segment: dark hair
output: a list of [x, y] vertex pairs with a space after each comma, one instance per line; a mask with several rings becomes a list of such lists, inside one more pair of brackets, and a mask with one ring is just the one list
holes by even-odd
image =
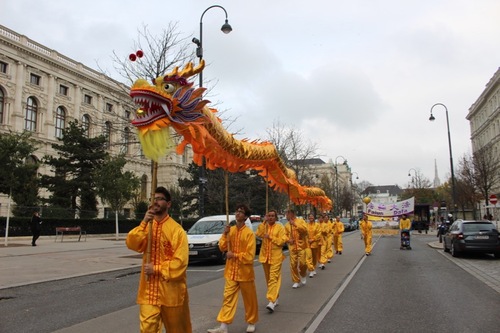
[[237, 206], [236, 204], [236, 209], [243, 209], [245, 213], [246, 218], [247, 217], [250, 217], [251, 213], [251, 212], [248, 206], [244, 204], [238, 204]]
[[268, 213], [273, 212], [274, 212], [276, 219], [278, 216], [278, 214], [276, 210], [274, 209], [270, 209], [268, 212]]
[[156, 188], [155, 193], [158, 193], [163, 194], [167, 202], [171, 201], [171, 196], [169, 192], [165, 187], [161, 186]]

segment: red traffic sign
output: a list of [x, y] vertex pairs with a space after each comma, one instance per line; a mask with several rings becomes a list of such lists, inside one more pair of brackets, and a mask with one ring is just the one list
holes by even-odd
[[497, 205], [496, 204], [498, 201], [497, 196], [495, 194], [491, 194], [489, 198], [489, 202], [493, 205]]

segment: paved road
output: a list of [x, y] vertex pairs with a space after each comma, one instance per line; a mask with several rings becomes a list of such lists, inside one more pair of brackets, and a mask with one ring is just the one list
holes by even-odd
[[[99, 237], [89, 237], [85, 243], [65, 238], [64, 242], [54, 242], [54, 237], [44, 236], [39, 241], [40, 246], [34, 247], [29, 246], [29, 239], [10, 239], [8, 247], [0, 246], [0, 296], [5, 288], [27, 284], [60, 279], [139, 266], [140, 258], [124, 246], [123, 236], [117, 241], [113, 236]], [[264, 280], [262, 270], [256, 266], [257, 286], [261, 316], [257, 327], [260, 332], [274, 332], [279, 322], [281, 332], [303, 332], [314, 323], [315, 319], [321, 317], [321, 311], [346, 285], [358, 263], [365, 258], [358, 231], [344, 236], [346, 250], [342, 256], [336, 256], [331, 264], [314, 279], [309, 279], [307, 286], [296, 290], [290, 288], [288, 261], [285, 261], [282, 293], [279, 306], [274, 314], [269, 315], [265, 309], [266, 302]], [[210, 282], [189, 287], [194, 332], [205, 332], [207, 328], [215, 325], [215, 318], [220, 306], [224, 280], [220, 278]], [[68, 327], [62, 328], [56, 332], [63, 333], [94, 332], [136, 332], [138, 327], [137, 306], [133, 306]], [[500, 292], [500, 266], [497, 260], [486, 261], [473, 258], [465, 258], [458, 261], [463, 267], [465, 262], [470, 272]], [[231, 331], [244, 331], [243, 313], [241, 303]], [[417, 235], [433, 246], [438, 246], [435, 236]], [[190, 265], [190, 275], [203, 267]], [[220, 296], [214, 297], [213, 290], [220, 291]], [[456, 260], [447, 255], [450, 260]]]

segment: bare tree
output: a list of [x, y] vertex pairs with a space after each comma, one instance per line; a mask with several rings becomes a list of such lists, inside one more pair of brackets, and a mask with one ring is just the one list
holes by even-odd
[[408, 187], [410, 188], [417, 189], [422, 189], [429, 188], [433, 187], [431, 182], [428, 178], [424, 176], [420, 170], [415, 170], [415, 175], [411, 175], [411, 182], [410, 182]]
[[[483, 148], [473, 154], [474, 180], [477, 188], [487, 202], [489, 197], [492, 192], [492, 189], [500, 187], [500, 156], [493, 154], [490, 150]], [[489, 215], [489, 208], [487, 212]]]
[[[169, 22], [167, 27], [158, 35], [153, 35], [149, 30], [147, 25], [143, 24], [142, 28], [138, 30], [138, 35], [137, 39], [134, 43], [134, 48], [132, 54], [136, 57], [135, 61], [113, 51], [113, 58], [114, 67], [118, 74], [125, 79], [131, 85], [136, 79], [141, 78], [151, 80], [165, 74], [176, 66], [181, 66], [194, 59], [194, 49], [189, 41], [190, 36], [183, 36], [178, 31], [177, 22]], [[139, 58], [137, 54], [139, 50], [143, 52], [144, 56]]]
[[280, 156], [287, 165], [289, 167], [295, 171], [298, 180], [300, 184], [311, 186], [316, 184], [316, 180], [308, 160], [321, 157], [317, 152], [318, 148], [316, 143], [308, 142], [303, 139], [303, 133], [295, 128], [287, 127], [278, 121], [274, 121], [272, 128], [267, 129], [268, 141], [274, 144]]

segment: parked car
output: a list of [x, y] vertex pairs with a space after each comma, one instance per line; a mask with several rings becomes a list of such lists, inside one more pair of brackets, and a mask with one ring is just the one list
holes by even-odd
[[461, 253], [469, 252], [492, 253], [496, 258], [500, 258], [500, 237], [499, 232], [493, 223], [486, 220], [482, 221], [462, 220], [456, 220], [444, 235], [443, 240], [444, 252], [450, 252], [455, 257]]
[[340, 218], [340, 220], [344, 225], [344, 230], [345, 232], [350, 231], [352, 231], [352, 228], [350, 218]]
[[[261, 238], [256, 236], [256, 254], [258, 254], [260, 253], [260, 249], [262, 244], [262, 240]], [[255, 234], [258, 228], [258, 227], [262, 222], [253, 222], [252, 225], [252, 229]]]
[[[214, 216], [210, 216], [201, 218], [188, 230], [187, 234], [189, 246], [189, 260], [207, 260], [216, 261], [220, 263], [225, 263], [225, 254], [220, 251], [218, 246], [219, 240], [224, 230], [227, 220], [226, 215], [218, 215]], [[229, 220], [231, 224], [235, 219], [235, 215], [229, 215]]]

